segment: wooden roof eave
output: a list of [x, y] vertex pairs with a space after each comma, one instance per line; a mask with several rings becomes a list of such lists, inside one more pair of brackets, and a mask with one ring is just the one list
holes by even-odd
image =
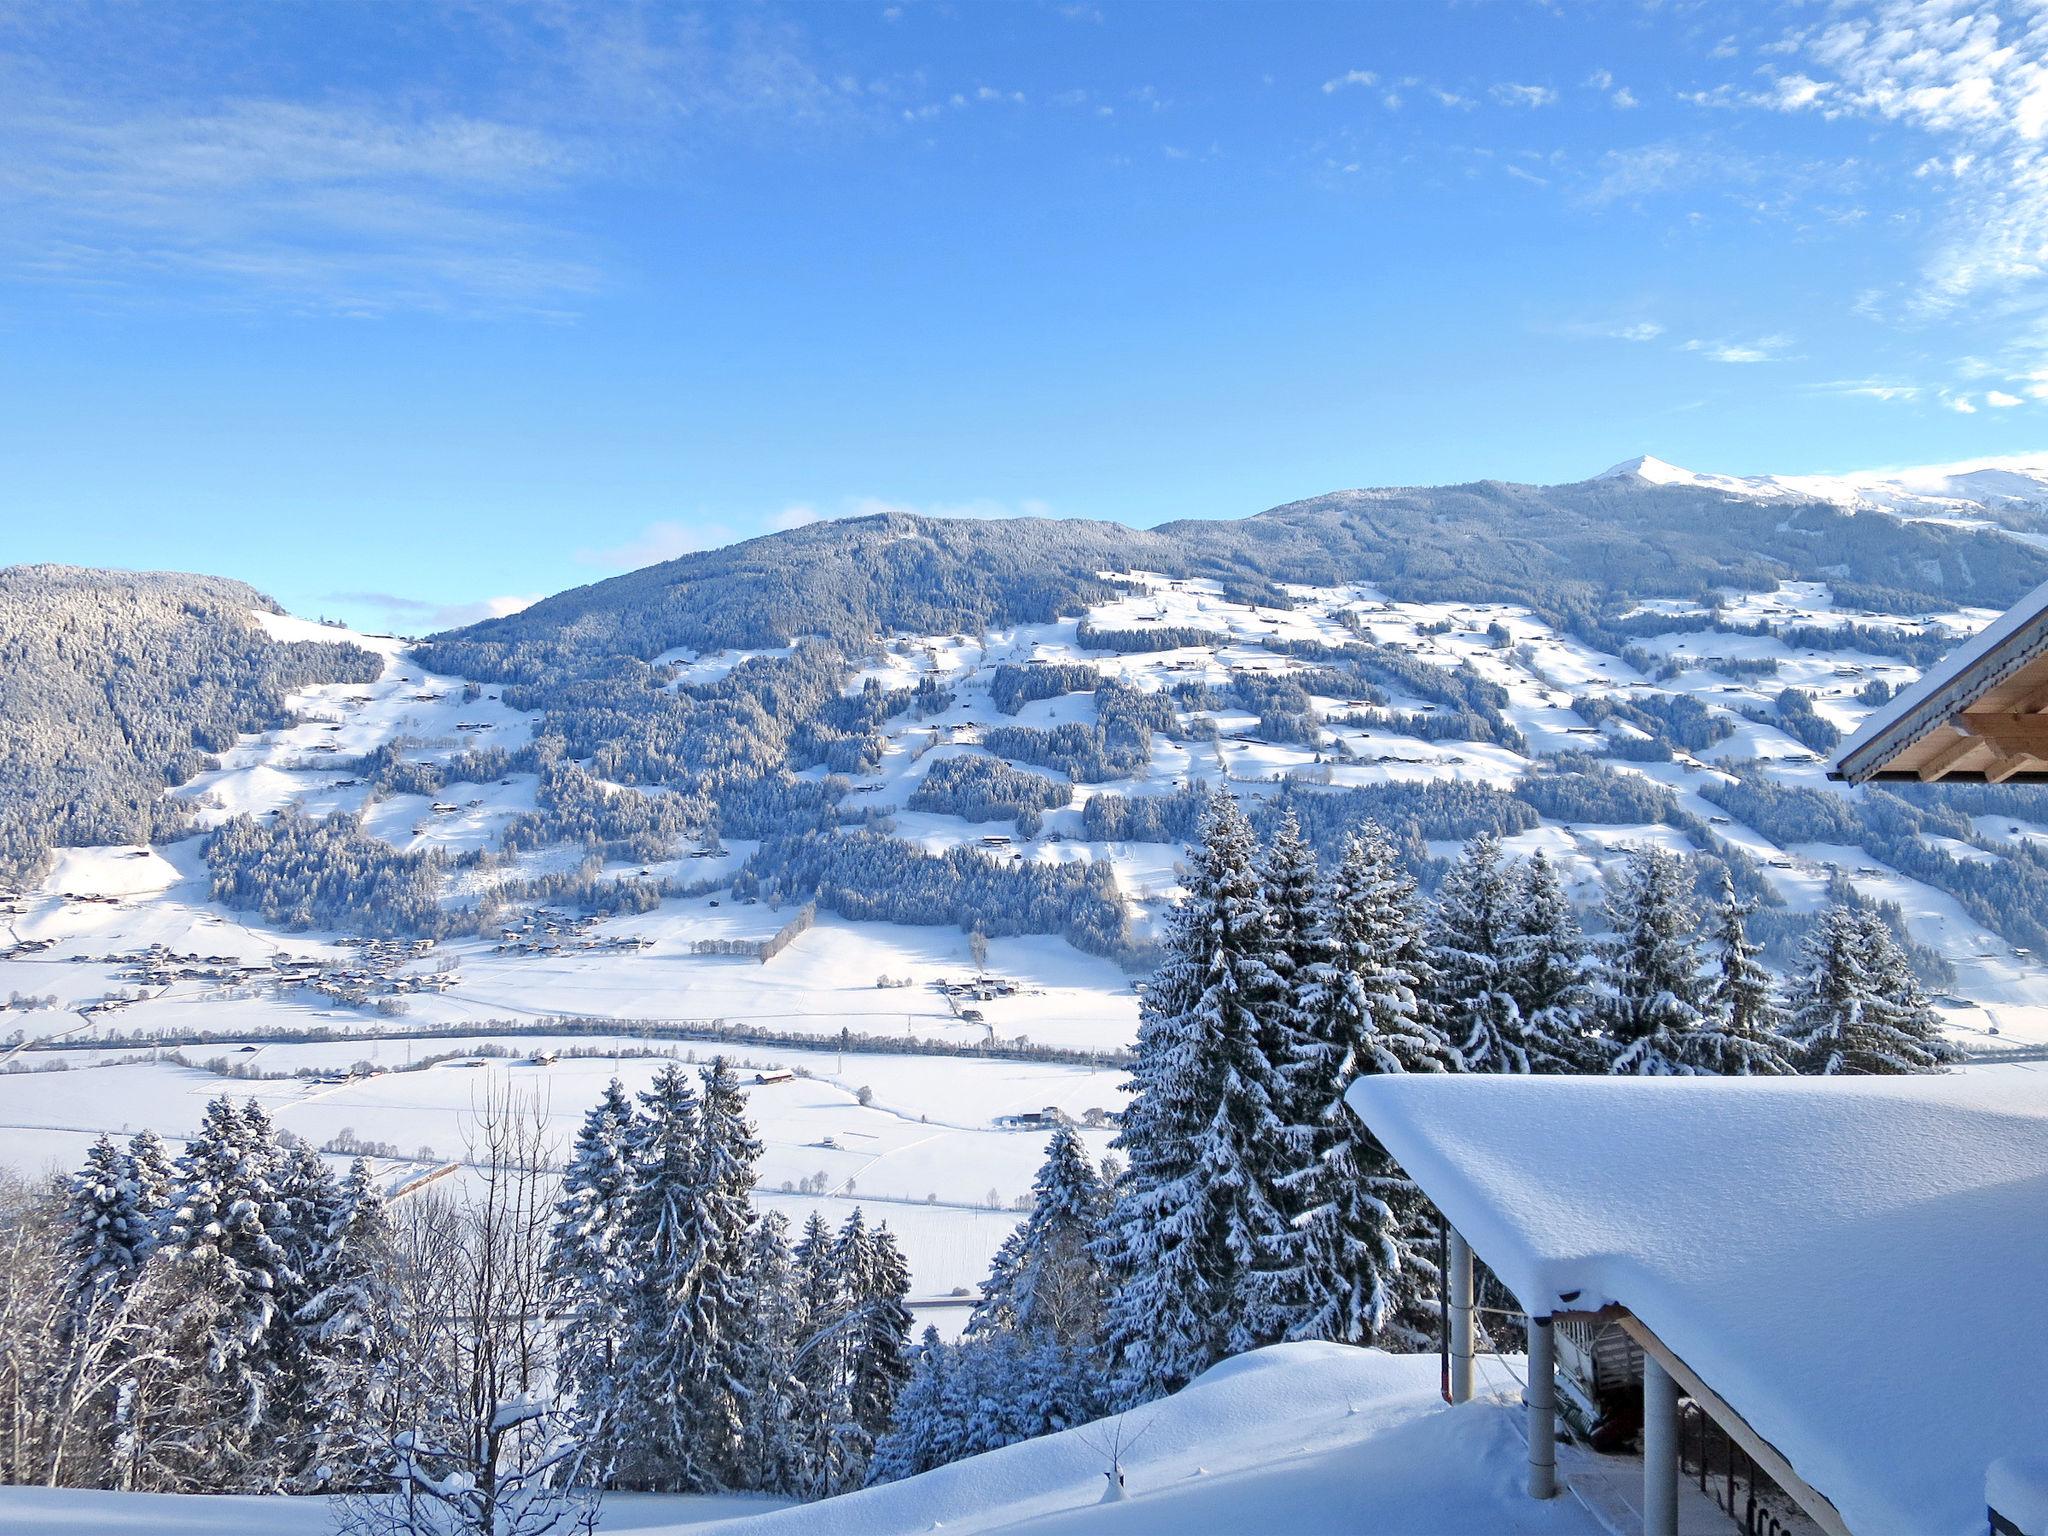
[[[2035, 719], [2048, 704], [2048, 611], [2043, 611], [1880, 727], [1855, 743], [1830, 766], [1829, 777], [1854, 784], [1877, 780], [1899, 782], [1921, 781], [2038, 782], [2048, 778], [2048, 716], [2036, 728]], [[1933, 767], [1926, 759], [1953, 751], [1951, 761]], [[1966, 737], [1974, 740], [1973, 748], [1958, 750]], [[1990, 763], [1971, 763], [1972, 757], [1990, 757]]]

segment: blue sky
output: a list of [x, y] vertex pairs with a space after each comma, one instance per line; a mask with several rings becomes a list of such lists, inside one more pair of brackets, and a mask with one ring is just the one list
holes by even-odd
[[708, 544], [872, 507], [1158, 520], [1242, 514], [1337, 487], [1482, 479], [1570, 480], [1642, 451], [1705, 470], [1797, 472], [1950, 460], [2048, 447], [2048, 22], [1966, 5], [1515, 4], [1201, 5], [1090, 3], [662, 6], [0, 3], [0, 558], [208, 570], [250, 579], [298, 610], [422, 630]]

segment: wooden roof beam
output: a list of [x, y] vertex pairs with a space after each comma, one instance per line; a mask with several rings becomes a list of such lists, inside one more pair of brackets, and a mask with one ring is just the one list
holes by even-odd
[[2048, 759], [2048, 715], [2019, 715], [2002, 712], [1966, 713], [1953, 717], [1952, 726], [1990, 743], [2002, 753]]
[[1921, 782], [1932, 782], [1939, 779], [1984, 745], [1981, 739], [1973, 735], [1963, 734], [1947, 745], [1939, 749], [1915, 770]]
[[1987, 783], [1996, 784], [2004, 782], [2022, 771], [2038, 771], [2044, 766], [2040, 758], [2024, 753], [2001, 753], [1983, 772]]
[[1791, 1497], [1827, 1536], [1852, 1536], [1831, 1500], [1804, 1480], [1772, 1443], [1756, 1431], [1746, 1419], [1712, 1389], [1649, 1328], [1630, 1313], [1618, 1319], [1623, 1330], [1676, 1381], [1677, 1385]]

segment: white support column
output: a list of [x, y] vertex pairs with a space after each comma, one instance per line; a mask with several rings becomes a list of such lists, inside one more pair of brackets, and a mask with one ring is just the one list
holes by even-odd
[[1644, 1356], [1643, 1407], [1644, 1507], [1644, 1536], [1677, 1536], [1680, 1463], [1678, 1392], [1676, 1381], [1654, 1358]]
[[1555, 1333], [1551, 1316], [1530, 1316], [1528, 1329], [1526, 1402], [1529, 1458], [1528, 1489], [1531, 1498], [1548, 1499], [1556, 1494]]
[[1453, 1227], [1449, 1234], [1449, 1256], [1450, 1273], [1447, 1279], [1450, 1343], [1451, 1402], [1456, 1403], [1470, 1402], [1473, 1393], [1474, 1319], [1474, 1270], [1472, 1249], [1459, 1232]]

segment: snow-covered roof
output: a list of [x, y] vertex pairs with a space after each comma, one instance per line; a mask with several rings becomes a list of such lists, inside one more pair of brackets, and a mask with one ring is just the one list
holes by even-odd
[[2036, 1316], [2048, 1286], [2048, 1078], [2019, 1067], [1902, 1078], [1630, 1079], [1465, 1075], [1364, 1077], [1349, 1090], [1348, 1103], [1526, 1307], [1568, 1312], [1624, 1306], [1781, 1453], [1860, 1536], [1962, 1536], [1982, 1530], [1987, 1465], [2048, 1445], [2048, 1340]]
[[2041, 585], [2018, 602], [2005, 615], [1953, 651], [1914, 684], [1868, 716], [1858, 731], [1838, 750], [1830, 769], [1831, 776], [1859, 783], [1883, 771], [1899, 757], [2018, 672], [2048, 654], [2048, 584]]

